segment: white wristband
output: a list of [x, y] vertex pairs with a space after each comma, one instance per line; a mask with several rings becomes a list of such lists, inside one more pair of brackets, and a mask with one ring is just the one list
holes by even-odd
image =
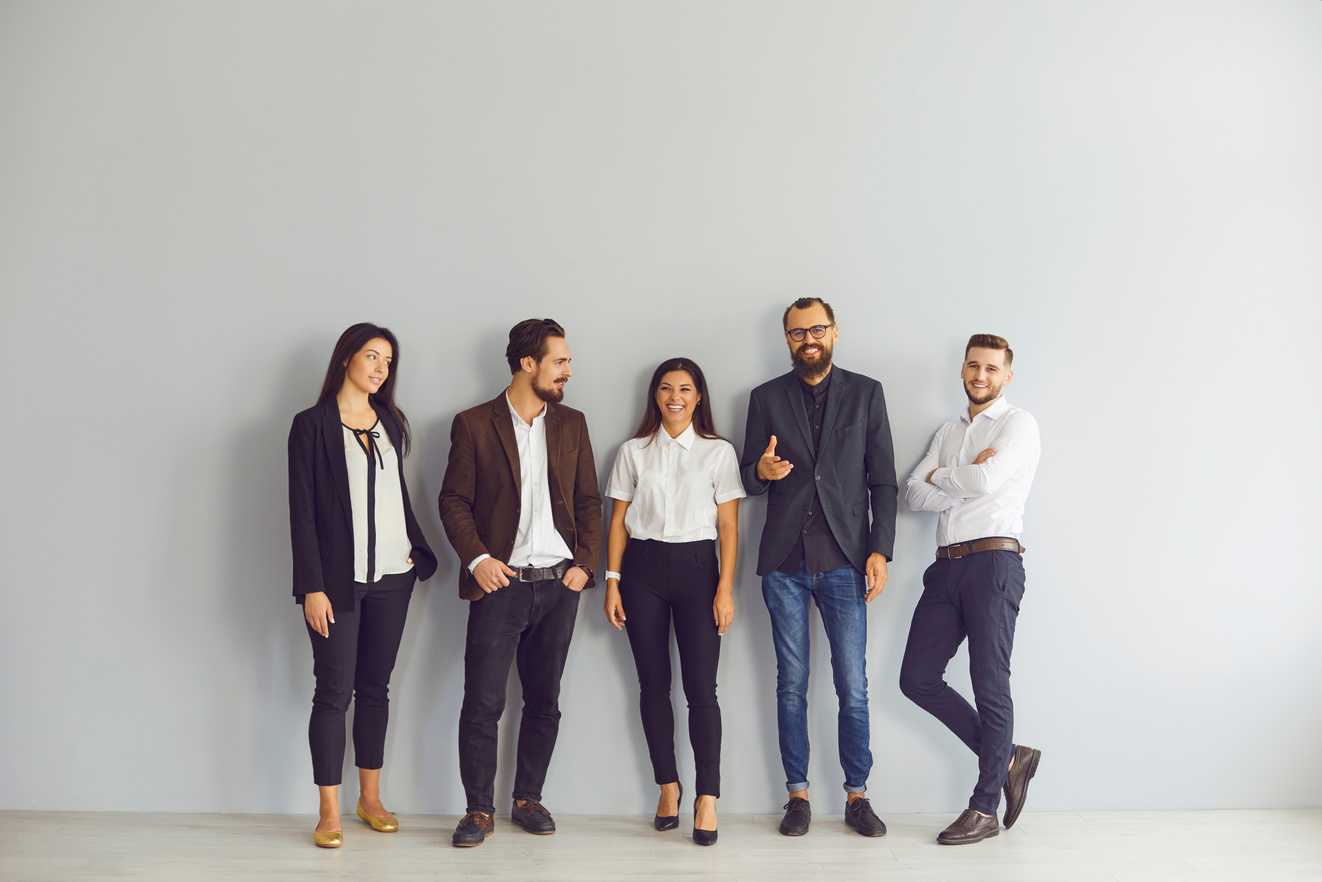
[[608, 570], [606, 573], [606, 579], [611, 580], [620, 581], [621, 577], [618, 572], [610, 571]]

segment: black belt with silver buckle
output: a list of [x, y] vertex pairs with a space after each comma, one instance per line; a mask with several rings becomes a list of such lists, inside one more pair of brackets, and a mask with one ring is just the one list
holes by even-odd
[[937, 559], [959, 559], [977, 553], [994, 550], [1007, 550], [1023, 554], [1027, 549], [1014, 539], [999, 537], [975, 540], [970, 542], [949, 545], [938, 548], [936, 552]]
[[514, 572], [514, 580], [531, 583], [532, 582], [547, 581], [555, 579], [562, 579], [571, 565], [571, 561], [565, 560], [551, 567], [538, 568], [528, 567], [510, 567]]

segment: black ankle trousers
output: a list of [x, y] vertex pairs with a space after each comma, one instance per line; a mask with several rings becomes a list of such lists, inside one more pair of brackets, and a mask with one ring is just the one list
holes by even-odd
[[657, 785], [678, 781], [674, 742], [674, 721], [671, 699], [670, 635], [672, 622], [679, 652], [682, 683], [689, 710], [689, 735], [696, 764], [696, 794], [720, 797], [720, 755], [722, 728], [715, 683], [721, 642], [713, 617], [713, 603], [720, 574], [714, 540], [672, 544], [653, 540], [629, 540], [621, 567], [620, 592], [626, 618], [627, 632], [639, 676], [641, 718]]
[[319, 787], [340, 785], [346, 744], [345, 718], [351, 699], [355, 707], [353, 734], [356, 767], [369, 770], [382, 768], [388, 716], [388, 687], [401, 640], [416, 573], [412, 570], [402, 574], [387, 575], [372, 584], [355, 584], [355, 609], [351, 612], [332, 610], [336, 621], [329, 626], [329, 637], [323, 637], [307, 625], [313, 651], [315, 688], [308, 732], [313, 764], [314, 780]]

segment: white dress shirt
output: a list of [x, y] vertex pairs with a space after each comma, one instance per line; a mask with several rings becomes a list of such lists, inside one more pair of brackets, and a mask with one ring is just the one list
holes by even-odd
[[[515, 434], [520, 475], [520, 506], [519, 521], [514, 547], [506, 564], [512, 567], [551, 567], [574, 555], [554, 525], [549, 488], [548, 457], [545, 424], [546, 404], [529, 425], [520, 417], [506, 394]], [[468, 566], [470, 574], [479, 563], [491, 555], [485, 554], [477, 557]]]
[[[940, 512], [937, 528], [937, 545], [943, 546], [989, 537], [1020, 538], [1023, 528], [1022, 515], [1041, 452], [1037, 422], [1028, 412], [1010, 405], [1003, 396], [970, 420], [967, 406], [959, 420], [946, 423], [936, 433], [924, 458], [907, 480], [906, 502], [911, 509]], [[996, 449], [996, 455], [977, 466], [972, 463], [979, 453], [988, 447]], [[927, 473], [935, 468], [930, 484], [926, 482]]]
[[[374, 447], [380, 451], [380, 460], [374, 452], [370, 457], [351, 429], [342, 427], [349, 485], [354, 545], [354, 580], [361, 583], [376, 582], [382, 575], [405, 573], [414, 566], [407, 561], [412, 547], [407, 534], [397, 455], [388, 434], [378, 421], [372, 428]], [[375, 520], [374, 573], [368, 574], [368, 555], [369, 517]], [[373, 510], [369, 511], [368, 500], [369, 470], [373, 471]]]
[[633, 438], [621, 445], [614, 463], [606, 491], [607, 497], [631, 503], [625, 515], [625, 526], [631, 538], [676, 543], [717, 539], [717, 505], [746, 496], [740, 480], [738, 458], [732, 445], [725, 440], [700, 438], [691, 424], [677, 438], [673, 438], [661, 427], [651, 438]]

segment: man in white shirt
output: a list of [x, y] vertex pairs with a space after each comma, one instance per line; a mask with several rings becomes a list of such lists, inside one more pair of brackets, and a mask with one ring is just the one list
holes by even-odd
[[[966, 811], [937, 837], [940, 844], [968, 844], [999, 834], [996, 811], [1004, 788], [1006, 829], [1016, 821], [1042, 753], [1013, 743], [1013, 709], [1009, 681], [1015, 623], [1025, 584], [1020, 539], [1024, 507], [1040, 455], [1039, 429], [1031, 414], [1008, 404], [1001, 391], [1012, 382], [1012, 351], [1002, 337], [976, 333], [967, 344], [961, 375], [969, 405], [959, 419], [942, 425], [907, 483], [906, 503], [913, 510], [938, 512], [936, 561], [924, 572], [924, 591], [914, 612], [900, 676], [901, 691], [955, 733], [979, 757], [979, 777]], [[944, 681], [945, 668], [967, 636], [975, 708]]]
[[528, 319], [511, 329], [506, 357], [512, 376], [509, 387], [493, 400], [456, 415], [452, 428], [449, 459], [439, 499], [441, 521], [462, 565], [459, 574], [460, 595], [469, 602], [465, 657], [464, 699], [459, 719], [459, 766], [467, 801], [466, 813], [452, 837], [454, 846], [479, 846], [493, 830], [498, 721], [503, 714], [509, 668], [516, 660], [523, 693], [511, 821], [531, 833], [554, 834], [555, 822], [539, 800], [558, 732], [560, 681], [575, 623], [580, 591], [592, 587], [601, 534], [601, 503], [591, 445], [583, 414], [560, 403], [572, 370], [563, 328], [550, 319]]

